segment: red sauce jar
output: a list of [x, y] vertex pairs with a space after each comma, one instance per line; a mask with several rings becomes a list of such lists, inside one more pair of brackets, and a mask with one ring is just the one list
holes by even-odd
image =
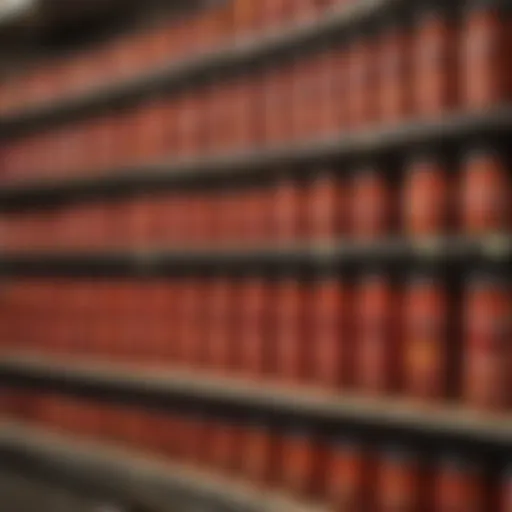
[[239, 469], [241, 462], [241, 448], [243, 445], [243, 429], [241, 425], [235, 421], [222, 418], [217, 418], [212, 420], [211, 425], [211, 436], [210, 440], [211, 446], [211, 462], [213, 466], [225, 471], [231, 471]]
[[437, 512], [464, 512], [468, 511], [481, 512], [485, 512], [491, 510], [486, 477], [481, 467], [467, 460], [456, 457], [445, 457], [440, 462], [437, 468], [435, 476], [433, 497], [434, 505], [433, 509]]
[[501, 507], [500, 512], [512, 512], [512, 466], [510, 466], [507, 471], [503, 479], [501, 494], [501, 501], [500, 499]]
[[424, 486], [421, 462], [416, 454], [398, 449], [391, 449], [382, 454], [377, 469], [375, 496], [376, 506], [374, 510], [378, 512], [417, 512], [421, 510], [425, 500]]
[[449, 8], [449, 3], [441, 1], [433, 1], [426, 3], [422, 2], [418, 20], [412, 58], [413, 66], [413, 85], [414, 111], [421, 116], [437, 116], [450, 109], [457, 103], [457, 93], [456, 58], [458, 42], [458, 35]]
[[395, 19], [387, 21], [380, 38], [380, 73], [379, 77], [380, 83], [380, 117], [383, 123], [395, 123], [409, 116], [411, 104], [411, 37], [408, 31], [400, 21], [396, 20], [396, 14], [392, 13]]
[[359, 390], [375, 394], [382, 394], [395, 389], [398, 380], [397, 331], [398, 296], [393, 284], [384, 274], [373, 273], [362, 277], [356, 288], [355, 295], [355, 385]]
[[403, 224], [405, 232], [411, 236], [436, 236], [445, 234], [451, 223], [452, 213], [452, 192], [448, 169], [438, 155], [432, 154], [413, 156], [407, 167], [403, 195]]
[[346, 231], [347, 221], [347, 213], [346, 203], [343, 192], [343, 185], [338, 178], [333, 172], [325, 171], [320, 171], [313, 179], [308, 186], [307, 193], [309, 197], [309, 202], [308, 234], [312, 239], [322, 241], [331, 241]]
[[244, 474], [248, 479], [257, 484], [267, 484], [275, 481], [276, 477], [277, 467], [279, 460], [279, 444], [278, 437], [272, 432], [271, 427], [259, 418], [251, 420], [245, 430], [244, 445], [242, 463], [242, 470]]
[[512, 210], [512, 182], [507, 161], [499, 151], [489, 147], [482, 146], [470, 152], [466, 157], [462, 173], [461, 191], [462, 201], [462, 228], [468, 234], [475, 235], [499, 232], [506, 232], [511, 228]]
[[368, 474], [367, 461], [361, 448], [356, 441], [348, 439], [340, 439], [330, 446], [327, 468], [326, 493], [327, 500], [334, 510], [347, 511], [359, 511], [366, 510], [368, 503], [368, 498], [367, 494], [368, 486]]
[[307, 361], [307, 355], [305, 351], [304, 336], [304, 292], [302, 283], [295, 277], [291, 276], [282, 278], [277, 285], [274, 325], [275, 329], [276, 376], [285, 381], [297, 383], [303, 381], [305, 374], [305, 369]]
[[273, 203], [272, 207], [274, 212], [273, 219], [273, 230], [275, 237], [279, 243], [288, 244], [297, 240], [301, 233], [301, 212], [304, 212], [301, 208], [303, 200], [303, 191], [301, 185], [289, 177], [285, 177], [278, 182], [274, 191]]
[[462, 69], [462, 83], [464, 87], [463, 96], [465, 105], [469, 108], [484, 108], [504, 102], [510, 99], [512, 95], [512, 64], [510, 60], [510, 42], [511, 16], [512, 6], [508, 0], [471, 0], [463, 22], [462, 35], [463, 40], [462, 45], [463, 58]]
[[346, 285], [340, 283], [335, 272], [327, 272], [312, 283], [309, 292], [310, 301], [308, 306], [309, 326], [308, 330], [310, 335], [308, 362], [309, 369], [308, 373], [312, 383], [329, 388], [337, 388], [350, 382], [349, 373], [353, 364], [353, 353], [352, 338], [350, 330], [351, 310], [351, 297]]
[[352, 181], [351, 200], [351, 232], [356, 239], [370, 239], [389, 235], [392, 229], [393, 223], [393, 208], [394, 200], [392, 188], [385, 175], [377, 169], [371, 167], [367, 167], [356, 171]]
[[335, 44], [330, 50], [327, 57], [328, 61], [330, 80], [329, 107], [327, 112], [328, 118], [329, 131], [335, 136], [346, 130], [349, 125], [349, 105], [348, 96], [349, 86], [348, 73], [350, 62], [350, 50], [343, 44]]
[[404, 339], [403, 344], [404, 358], [403, 362], [404, 390], [408, 395], [422, 399], [437, 400], [445, 398], [448, 390], [449, 358], [450, 337], [449, 322], [450, 313], [448, 293], [443, 282], [434, 275], [418, 275], [412, 277], [408, 282], [403, 296], [404, 312]]
[[464, 400], [471, 405], [487, 409], [509, 409], [512, 405], [512, 354], [510, 348], [510, 341], [512, 333], [512, 295], [510, 282], [502, 276], [488, 275], [478, 275], [472, 277], [468, 284], [464, 307], [464, 314], [463, 394]]

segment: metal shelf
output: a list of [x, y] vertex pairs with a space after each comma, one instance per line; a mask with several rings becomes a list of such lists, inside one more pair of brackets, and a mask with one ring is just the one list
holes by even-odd
[[141, 510], [162, 512], [327, 512], [327, 508], [316, 505], [303, 504], [276, 493], [260, 489], [234, 479], [230, 479], [193, 468], [175, 464], [115, 447], [17, 423], [2, 422], [0, 426], [0, 465], [17, 468], [33, 473], [40, 478], [74, 488], [88, 489], [96, 495], [118, 501], [129, 510], [139, 504]]
[[202, 157], [177, 160], [172, 158], [152, 164], [99, 171], [84, 170], [72, 178], [60, 177], [14, 182], [0, 187], [0, 211], [35, 204], [47, 204], [57, 200], [70, 200], [74, 197], [81, 199], [90, 196], [103, 196], [141, 192], [145, 189], [156, 190], [197, 183], [203, 186], [212, 181], [272, 174], [283, 168], [292, 169], [314, 164], [365, 157], [373, 159], [383, 155], [404, 151], [410, 152], [416, 147], [435, 145], [443, 147], [450, 143], [466, 141], [468, 137], [480, 137], [506, 135], [512, 128], [512, 104], [482, 112], [466, 113], [455, 113], [439, 119], [412, 121], [393, 127], [378, 127], [353, 133], [347, 133], [331, 138], [258, 149], [223, 155], [207, 155]]
[[312, 273], [326, 269], [349, 270], [368, 264], [374, 264], [401, 268], [405, 265], [422, 264], [436, 266], [443, 265], [447, 268], [457, 265], [462, 269], [464, 264], [481, 264], [506, 269], [512, 260], [512, 235], [476, 238], [454, 237], [412, 240], [401, 238], [379, 240], [365, 243], [347, 240], [334, 241], [327, 243], [313, 242], [309, 245], [284, 245], [249, 247], [236, 247], [223, 249], [155, 250], [138, 251], [134, 250], [81, 253], [65, 252], [58, 253], [44, 252], [0, 256], [0, 275], [11, 276], [49, 275], [100, 276], [165, 276], [189, 271], [215, 273], [253, 271], [256, 267], [262, 273], [284, 270]]
[[210, 76], [215, 73], [258, 62], [306, 45], [330, 35], [338, 36], [347, 30], [376, 19], [393, 9], [398, 9], [407, 4], [406, 0], [361, 0], [353, 4], [327, 14], [319, 20], [280, 30], [261, 37], [244, 40], [223, 48], [213, 50], [196, 57], [172, 64], [143, 76], [121, 82], [100, 87], [80, 96], [61, 99], [11, 116], [0, 120], [0, 137], [10, 136], [23, 130], [84, 115], [88, 116], [95, 111], [133, 101], [154, 93], [165, 93], [174, 88], [181, 87], [191, 81]]
[[0, 381], [7, 385], [32, 387], [88, 396], [105, 397], [109, 400], [131, 400], [137, 403], [167, 406], [175, 402], [188, 404], [206, 403], [218, 410], [234, 409], [240, 412], [266, 414], [288, 423], [292, 420], [339, 428], [355, 429], [358, 434], [370, 433], [372, 441], [381, 436], [405, 443], [415, 438], [424, 442], [448, 446], [450, 450], [462, 449], [493, 451], [502, 456], [512, 453], [512, 415], [485, 413], [468, 410], [452, 403], [437, 405], [420, 404], [403, 399], [390, 397], [372, 398], [358, 396], [350, 393], [334, 393], [302, 387], [290, 388], [277, 383], [261, 383], [239, 378], [224, 378], [205, 372], [151, 368], [146, 370], [138, 366], [115, 364], [95, 361], [81, 362], [67, 358], [49, 358], [41, 355], [5, 355], [0, 361]]

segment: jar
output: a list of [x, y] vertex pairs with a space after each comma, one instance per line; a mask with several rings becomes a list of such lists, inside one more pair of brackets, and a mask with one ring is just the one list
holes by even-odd
[[[411, 78], [411, 37], [409, 32], [398, 19], [387, 20], [380, 38], [379, 50], [380, 54], [380, 72], [379, 76], [380, 84], [380, 117], [383, 123], [389, 124], [401, 121], [410, 114]], [[394, 19], [397, 14], [393, 13]]]
[[383, 394], [395, 389], [398, 379], [398, 371], [397, 315], [399, 306], [397, 293], [391, 281], [384, 274], [376, 273], [371, 273], [362, 277], [355, 289], [355, 374], [354, 379], [356, 388], [361, 391], [374, 394]]
[[421, 462], [416, 454], [399, 449], [387, 449], [381, 456], [377, 469], [375, 496], [376, 504], [375, 510], [379, 512], [391, 512], [395, 511], [406, 512], [416, 512], [421, 509], [427, 496], [425, 496]]
[[292, 88], [293, 76], [293, 68], [291, 63], [287, 61], [283, 62], [273, 62], [271, 67], [266, 68], [263, 73], [263, 98], [264, 130], [264, 140], [266, 145], [274, 146], [279, 145], [290, 139], [292, 131], [292, 125], [293, 121], [292, 116], [294, 112], [292, 108], [294, 89]]
[[308, 233], [311, 238], [316, 241], [334, 241], [336, 237], [345, 232], [347, 221], [347, 210], [345, 198], [343, 192], [343, 187], [335, 173], [325, 170], [316, 174], [308, 186], [309, 205]]
[[275, 348], [276, 354], [276, 377], [287, 382], [297, 383], [304, 381], [307, 356], [305, 351], [304, 324], [304, 292], [302, 283], [296, 278], [292, 276], [286, 276], [277, 283], [276, 298], [276, 305], [274, 309]]
[[386, 176], [374, 167], [367, 167], [356, 171], [353, 177], [351, 195], [351, 231], [354, 237], [358, 240], [372, 239], [389, 235], [393, 226], [393, 207], [394, 201], [393, 192]]
[[415, 275], [409, 279], [403, 296], [404, 314], [403, 361], [404, 391], [411, 396], [427, 400], [438, 400], [446, 398], [448, 390], [447, 376], [454, 372], [449, 364], [449, 355], [450, 339], [449, 320], [450, 316], [448, 292], [443, 282], [437, 277], [433, 275]]
[[512, 332], [512, 296], [510, 283], [504, 276], [483, 274], [473, 276], [467, 285], [463, 314], [463, 341], [464, 345], [463, 364], [463, 399], [469, 404], [480, 408], [504, 410], [512, 407], [512, 354], [510, 343]]
[[233, 19], [235, 35], [241, 38], [244, 38], [254, 33], [260, 27], [261, 17], [261, 4], [252, 0], [236, 0], [232, 2], [233, 10]]
[[512, 4], [507, 0], [471, 0], [463, 20], [462, 33], [462, 84], [464, 85], [463, 96], [465, 106], [472, 109], [484, 108], [508, 101], [512, 96], [512, 65], [510, 61], [510, 37]]
[[461, 191], [462, 201], [462, 210], [461, 217], [463, 230], [469, 235], [477, 235], [500, 232], [506, 232], [511, 228], [512, 208], [512, 184], [508, 164], [503, 155], [491, 147], [480, 146], [469, 152], [466, 156], [462, 173]]
[[245, 430], [244, 444], [242, 462], [242, 472], [250, 481], [256, 484], [268, 484], [274, 482], [276, 478], [279, 461], [280, 447], [279, 438], [274, 433], [269, 425], [259, 418], [255, 418], [249, 422]]
[[241, 467], [241, 461], [242, 453], [241, 449], [243, 445], [243, 428], [237, 421], [223, 418], [217, 418], [212, 421], [212, 431], [210, 440], [212, 452], [212, 463], [214, 467], [227, 472], [236, 471]]
[[412, 58], [413, 66], [413, 86], [414, 110], [420, 116], [437, 116], [454, 107], [458, 99], [458, 88], [456, 72], [456, 51], [458, 44], [458, 35], [453, 20], [446, 3], [441, 1], [434, 1], [422, 4], [418, 14], [418, 20]]
[[327, 112], [330, 131], [335, 137], [346, 131], [349, 126], [349, 104], [348, 93], [350, 84], [348, 73], [350, 62], [350, 48], [347, 48], [345, 44], [336, 43], [329, 51], [327, 58], [330, 62], [329, 65], [330, 82], [329, 107]]
[[406, 173], [403, 196], [403, 223], [405, 232], [411, 236], [437, 236], [445, 234], [451, 223], [452, 213], [451, 209], [452, 199], [451, 181], [449, 177], [447, 168], [438, 155], [431, 154], [415, 155], [409, 162]]
[[476, 464], [455, 456], [447, 456], [442, 459], [437, 467], [435, 475], [433, 498], [434, 498], [434, 505], [433, 509], [437, 512], [464, 512], [469, 511], [480, 512], [484, 512], [491, 509], [489, 499], [486, 477], [481, 467]]
[[258, 379], [269, 370], [269, 348], [268, 344], [269, 328], [269, 291], [268, 286], [264, 279], [254, 276], [250, 276], [241, 281], [240, 297], [238, 303], [240, 310], [240, 317], [237, 323], [240, 327], [239, 337], [239, 368], [244, 374]]
[[309, 292], [310, 299], [307, 311], [309, 319], [309, 354], [307, 358], [309, 369], [308, 373], [312, 383], [328, 388], [335, 389], [350, 382], [349, 373], [353, 364], [353, 347], [351, 343], [350, 320], [352, 316], [350, 295], [345, 284], [340, 283], [335, 272], [326, 271], [324, 275], [318, 276], [311, 285]]
[[303, 191], [300, 184], [285, 175], [276, 185], [273, 196], [274, 205], [272, 205], [273, 213], [273, 231], [278, 242], [282, 244], [289, 244], [297, 240], [301, 233], [302, 222], [301, 221], [301, 214], [304, 210], [302, 209]]
[[327, 470], [326, 492], [327, 502], [332, 506], [334, 510], [351, 511], [359, 511], [366, 510], [368, 503], [367, 491], [368, 469], [364, 454], [358, 443], [353, 440], [344, 438], [336, 440], [330, 447], [328, 459]]

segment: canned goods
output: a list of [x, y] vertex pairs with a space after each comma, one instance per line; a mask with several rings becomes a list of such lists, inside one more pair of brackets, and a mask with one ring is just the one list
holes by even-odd
[[496, 409], [506, 409], [512, 407], [512, 357], [509, 344], [512, 333], [512, 297], [510, 284], [504, 277], [488, 275], [478, 275], [472, 277], [467, 286], [463, 315], [464, 323], [463, 397], [466, 402], [477, 407]]
[[512, 185], [508, 165], [503, 155], [496, 150], [492, 148], [482, 146], [468, 153], [464, 163], [461, 187], [462, 191], [462, 227], [465, 232], [472, 235], [502, 232], [506, 232], [511, 228], [512, 210]]
[[426, 276], [420, 275], [411, 277], [407, 284], [403, 301], [405, 318], [404, 329], [404, 384], [405, 392], [412, 396], [425, 399], [445, 399], [448, 389], [447, 377], [449, 373], [449, 352], [450, 340], [448, 319], [450, 318], [447, 291], [440, 279], [434, 276]]
[[456, 457], [445, 457], [440, 462], [436, 471], [434, 486], [434, 505], [433, 509], [439, 512], [465, 512], [470, 510], [476, 512], [484, 512], [491, 509], [490, 508], [486, 477], [482, 470], [478, 465], [463, 459]]
[[509, 58], [511, 18], [512, 5], [506, 0], [472, 0], [469, 6], [463, 22], [463, 46], [462, 82], [464, 86], [464, 103], [469, 108], [484, 108], [504, 102], [510, 99], [512, 95], [512, 65]]
[[444, 234], [451, 225], [452, 205], [451, 184], [447, 168], [437, 155], [429, 154], [414, 156], [408, 165], [405, 180], [403, 198], [403, 223], [405, 232], [412, 236], [432, 236]]
[[362, 391], [378, 394], [382, 394], [395, 389], [398, 380], [397, 371], [398, 367], [397, 354], [397, 321], [398, 299], [394, 286], [386, 276], [377, 273], [363, 276], [356, 288], [355, 295], [355, 352], [355, 386]]
[[376, 504], [375, 509], [382, 512], [388, 512], [400, 510], [402, 512], [416, 512], [422, 509], [425, 497], [421, 462], [416, 454], [398, 449], [386, 450], [381, 456], [377, 469], [375, 496]]
[[334, 442], [330, 447], [327, 468], [326, 494], [328, 503], [336, 510], [359, 511], [366, 510], [368, 498], [367, 494], [367, 462], [361, 448], [354, 440], [342, 439]]

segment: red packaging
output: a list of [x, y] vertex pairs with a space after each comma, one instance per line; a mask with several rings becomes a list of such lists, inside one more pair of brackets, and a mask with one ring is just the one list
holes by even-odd
[[512, 512], [512, 465], [506, 472], [502, 482], [502, 487], [500, 495], [500, 501], [501, 507], [500, 512]]
[[369, 239], [389, 235], [392, 229], [394, 216], [393, 207], [394, 201], [393, 192], [385, 174], [374, 168], [369, 167], [357, 170], [353, 178], [351, 194], [351, 230], [355, 239]]
[[448, 300], [448, 293], [442, 281], [435, 276], [419, 275], [411, 278], [408, 282], [403, 299], [405, 320], [404, 325], [404, 357], [403, 361], [404, 389], [408, 395], [424, 399], [433, 400], [445, 398], [448, 390], [449, 358], [450, 337], [449, 324], [450, 313]]
[[510, 59], [510, 30], [512, 26], [511, 9], [510, 3], [505, 0], [471, 0], [463, 24], [462, 33], [463, 41], [462, 46], [463, 50], [462, 78], [464, 102], [468, 108], [483, 108], [505, 102], [512, 97], [512, 65]]
[[275, 436], [270, 427], [258, 419], [246, 426], [245, 433], [242, 463], [242, 470], [245, 476], [254, 483], [261, 484], [268, 484], [275, 480], [280, 448], [277, 436]]
[[462, 205], [462, 226], [464, 231], [469, 234], [474, 235], [508, 231], [511, 227], [512, 213], [512, 183], [507, 162], [502, 154], [491, 148], [481, 147], [474, 150], [467, 155], [464, 165], [461, 185]]
[[380, 38], [380, 51], [381, 55], [380, 62], [380, 117], [383, 123], [395, 123], [404, 119], [409, 115], [411, 106], [411, 37], [409, 32], [399, 21], [393, 20], [387, 23]]
[[451, 184], [447, 168], [437, 155], [428, 154], [413, 157], [408, 165], [405, 180], [403, 196], [403, 224], [405, 232], [411, 236], [433, 236], [445, 234], [451, 223], [452, 213], [452, 207]]
[[486, 478], [481, 468], [474, 464], [466, 460], [455, 457], [445, 457], [439, 464], [435, 475], [434, 488], [434, 504], [433, 509], [437, 512], [465, 512], [469, 510], [476, 512], [485, 512], [491, 509]]
[[414, 111], [421, 116], [436, 116], [452, 108], [457, 103], [457, 79], [456, 72], [457, 66], [456, 57], [458, 42], [458, 35], [448, 7], [450, 3], [439, 1], [434, 1], [421, 4], [416, 31], [416, 35], [412, 58], [413, 66], [413, 84]]
[[287, 277], [277, 283], [276, 298], [276, 305], [274, 310], [275, 324], [276, 376], [281, 379], [297, 383], [304, 379], [308, 355], [305, 351], [304, 334], [304, 293], [301, 282], [297, 278]]
[[471, 405], [486, 409], [509, 409], [512, 405], [512, 358], [509, 344], [512, 333], [512, 294], [510, 284], [504, 276], [479, 275], [473, 277], [468, 284], [464, 307], [463, 399]]
[[397, 326], [398, 298], [394, 287], [388, 278], [381, 274], [368, 274], [362, 278], [356, 289], [355, 306], [355, 347], [356, 352], [355, 373], [355, 386], [362, 391], [369, 392], [373, 394], [382, 394], [394, 389], [398, 379], [397, 373], [398, 359]]
[[351, 344], [350, 320], [352, 316], [350, 304], [351, 298], [346, 286], [339, 282], [335, 273], [320, 276], [313, 282], [310, 291], [310, 301], [308, 307], [310, 340], [308, 360], [309, 376], [313, 383], [330, 388], [336, 388], [350, 382], [349, 373], [353, 363], [353, 348]]
[[353, 440], [341, 439], [336, 441], [330, 448], [327, 469], [326, 494], [328, 502], [335, 510], [359, 511], [366, 510], [368, 499], [367, 493], [368, 475], [367, 461], [361, 448]]
[[374, 509], [379, 512], [388, 512], [400, 510], [402, 512], [417, 512], [422, 509], [426, 499], [421, 464], [416, 454], [394, 449], [382, 454], [377, 470], [375, 497], [376, 505]]

